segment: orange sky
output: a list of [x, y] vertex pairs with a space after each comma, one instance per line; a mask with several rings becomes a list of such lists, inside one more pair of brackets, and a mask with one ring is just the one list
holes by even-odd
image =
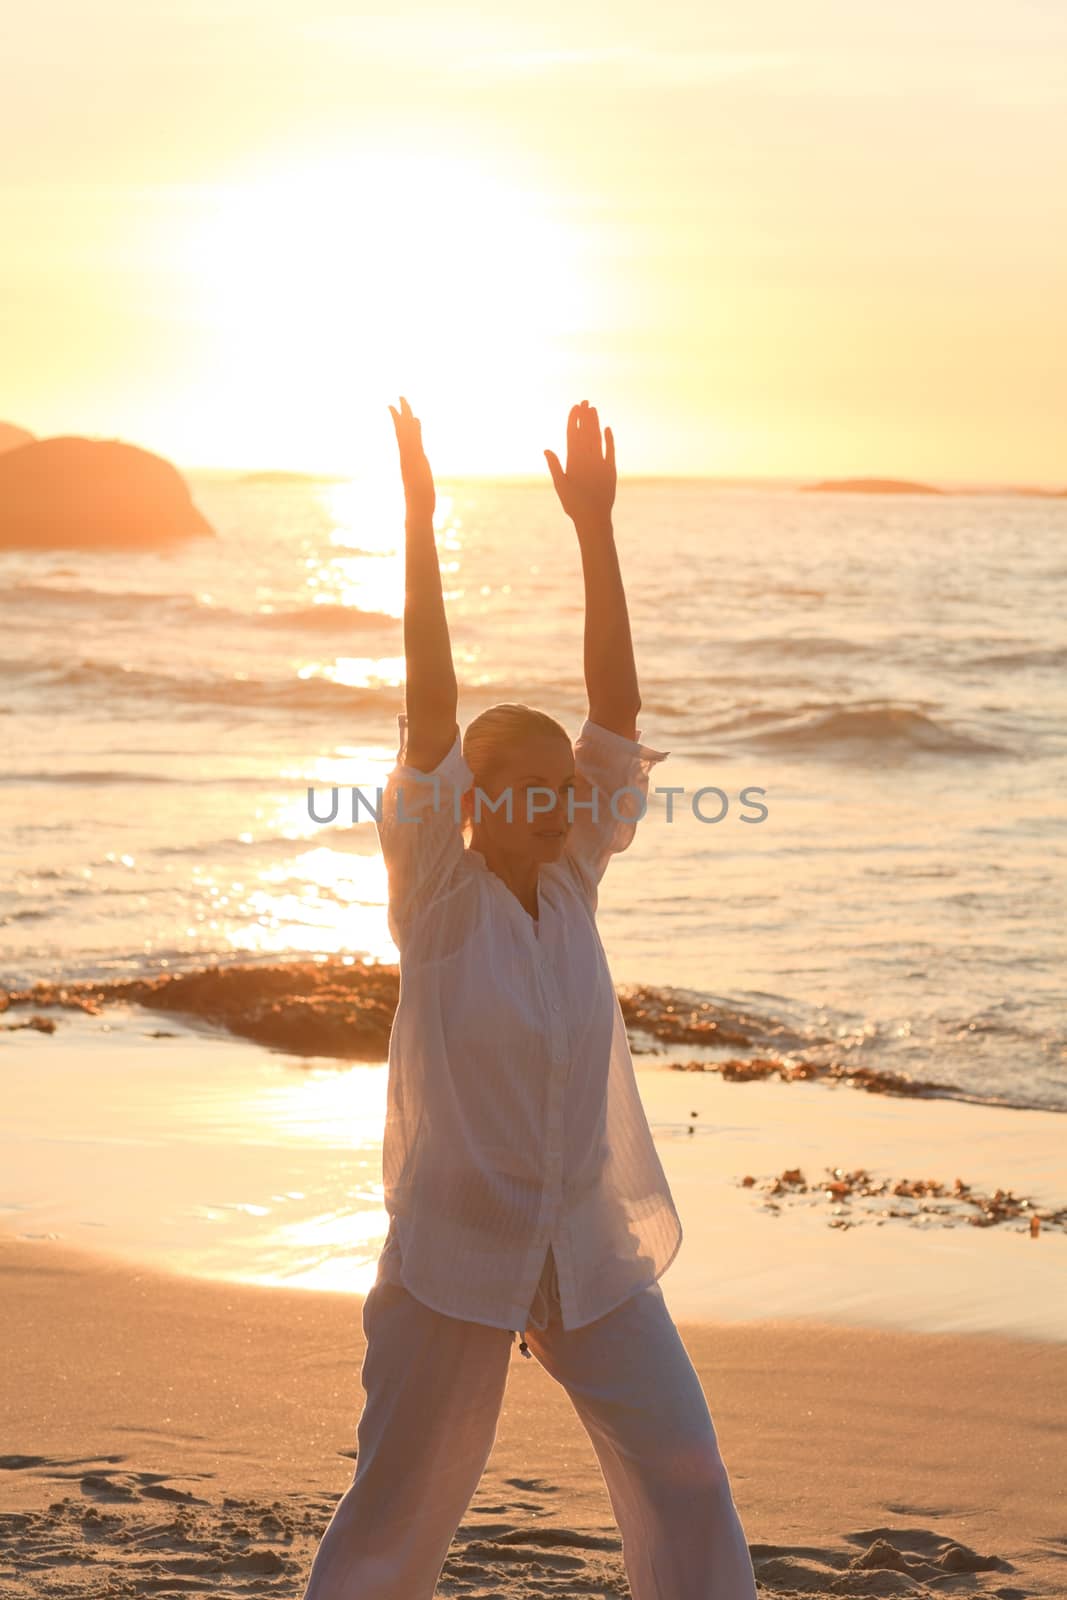
[[1057, 0], [746, 1], [745, 6], [547, 1], [526, 8], [399, 1], [375, 13], [343, 15], [320, 0], [162, 0], [147, 7], [129, 0], [37, 0], [6, 18], [0, 55], [3, 247], [0, 257], [0, 416], [42, 434], [71, 431], [123, 437], [191, 465], [357, 470], [395, 448], [386, 404], [404, 392], [417, 409], [437, 472], [543, 472], [543, 447], [561, 448], [567, 405], [588, 397], [614, 427], [622, 471], [735, 475], [892, 474], [961, 481], [1067, 484], [1067, 88], [1067, 9]]

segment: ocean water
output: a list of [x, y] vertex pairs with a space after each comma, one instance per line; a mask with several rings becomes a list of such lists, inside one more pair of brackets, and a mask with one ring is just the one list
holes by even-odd
[[[643, 740], [670, 754], [652, 778], [682, 794], [653, 796], [633, 847], [613, 862], [602, 886], [600, 924], [616, 981], [673, 987], [782, 1022], [803, 1038], [834, 1041], [856, 1062], [935, 1080], [986, 1100], [1067, 1110], [1067, 824], [1067, 502], [1003, 496], [869, 497], [721, 487], [696, 481], [621, 483], [615, 521], [641, 683]], [[403, 509], [395, 493], [349, 482], [265, 482], [218, 474], [189, 474], [194, 497], [219, 534], [171, 553], [0, 553], [0, 807], [0, 985], [50, 977], [121, 977], [235, 961], [340, 953], [358, 960], [395, 960], [384, 917], [385, 878], [370, 817], [353, 826], [345, 808], [353, 785], [371, 796], [394, 760], [402, 705]], [[583, 593], [575, 536], [546, 484], [450, 482], [438, 488], [439, 543], [464, 725], [494, 700], [521, 699], [545, 708], [576, 734], [586, 711], [582, 666]], [[342, 818], [327, 827], [309, 816], [308, 787], [327, 809], [332, 785], [342, 787]], [[721, 821], [701, 821], [692, 797], [714, 787], [728, 802]], [[740, 802], [743, 789], [762, 789], [763, 821]], [[723, 802], [710, 792], [696, 804], [713, 819]]]

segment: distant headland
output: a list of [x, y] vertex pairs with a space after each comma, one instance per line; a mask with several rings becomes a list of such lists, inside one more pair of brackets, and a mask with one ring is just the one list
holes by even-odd
[[883, 495], [954, 495], [973, 494], [997, 496], [1067, 499], [1067, 489], [1061, 490], [1037, 487], [995, 486], [978, 486], [971, 488], [946, 489], [916, 481], [872, 477], [866, 478], [830, 479], [811, 484], [799, 485], [801, 492], [820, 493], [849, 493]]
[[7, 422], [0, 422], [0, 454], [33, 442], [36, 437], [30, 432]]
[[193, 537], [213, 536], [214, 529], [196, 507], [182, 474], [165, 458], [121, 441], [65, 436], [38, 439], [9, 424], [0, 424], [0, 549], [100, 548], [154, 549]]
[[946, 491], [924, 483], [885, 478], [853, 478], [849, 479], [831, 479], [805, 486], [805, 492], [828, 493], [907, 494], [941, 495]]

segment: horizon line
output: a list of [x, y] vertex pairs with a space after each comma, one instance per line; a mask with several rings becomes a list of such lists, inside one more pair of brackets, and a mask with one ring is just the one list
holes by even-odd
[[[905, 473], [867, 470], [844, 473], [747, 473], [672, 471], [619, 473], [618, 483], [645, 484], [694, 483], [728, 487], [813, 488], [824, 483], [839, 485], [862, 480], [890, 484], [915, 484], [917, 489], [952, 494], [996, 494], [1067, 498], [1067, 477], [1054, 480], [1010, 479], [936, 478]], [[362, 473], [324, 468], [271, 467], [245, 464], [229, 465], [182, 462], [142, 445], [135, 447], [160, 456], [182, 474], [231, 478], [259, 477], [311, 482], [358, 483]], [[516, 472], [437, 472], [436, 477], [440, 483], [552, 486], [546, 470]], [[60, 435], [38, 434], [14, 424], [5, 425], [30, 436], [25, 442], [40, 442], [50, 437], [79, 437], [114, 443], [133, 443], [119, 435], [95, 434]]]
[[[1027, 493], [1060, 496], [1067, 494], [1067, 478], [1055, 482], [920, 478], [885, 472], [865, 471], [845, 474], [737, 474], [686, 472], [652, 472], [618, 473], [618, 483], [709, 483], [740, 486], [759, 485], [793, 487], [819, 483], [844, 483], [867, 480], [895, 483], [913, 483], [944, 492]], [[181, 472], [241, 477], [275, 475], [304, 481], [356, 482], [360, 476], [356, 473], [308, 469], [180, 464]], [[552, 487], [550, 476], [536, 473], [480, 472], [435, 472], [437, 483], [476, 483], [525, 484]]]

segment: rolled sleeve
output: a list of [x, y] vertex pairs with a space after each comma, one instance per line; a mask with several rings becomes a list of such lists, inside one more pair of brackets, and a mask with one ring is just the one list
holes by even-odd
[[650, 773], [669, 753], [641, 743], [641, 728], [631, 740], [586, 718], [574, 747], [575, 766], [579, 781], [576, 791], [574, 817], [563, 854], [595, 908], [598, 887], [612, 855], [626, 849], [631, 843], [647, 802]]
[[441, 893], [463, 855], [464, 847], [458, 797], [473, 783], [473, 775], [463, 755], [461, 735], [458, 726], [450, 749], [434, 768], [426, 772], [406, 762], [407, 716], [402, 712], [398, 714], [398, 759], [386, 779], [377, 829], [388, 876], [388, 926], [393, 941], [401, 951], [419, 914]]

